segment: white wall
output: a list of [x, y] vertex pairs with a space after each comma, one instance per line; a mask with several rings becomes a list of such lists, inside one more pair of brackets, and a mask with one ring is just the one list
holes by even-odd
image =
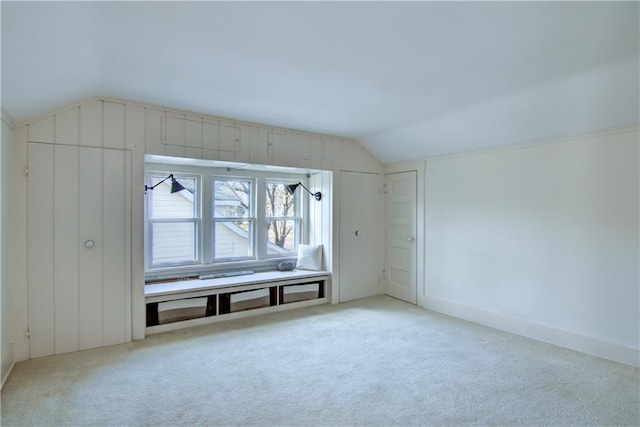
[[[28, 267], [26, 263], [26, 179], [23, 166], [27, 164], [27, 141], [131, 150], [132, 154], [132, 319], [134, 340], [143, 338], [145, 326], [143, 221], [144, 154], [152, 154], [214, 160], [219, 160], [336, 171], [346, 168], [366, 172], [380, 172], [383, 166], [355, 140], [203, 115], [125, 101], [96, 98], [17, 125], [15, 129], [13, 163], [18, 166], [13, 169], [12, 184], [14, 191], [12, 229], [14, 238], [12, 250], [13, 258], [12, 291], [14, 357], [17, 362], [29, 358], [28, 341], [25, 336], [27, 325], [26, 280]], [[326, 199], [322, 202], [323, 206], [330, 204], [331, 194], [339, 190], [334, 188], [324, 189], [325, 185], [333, 186], [333, 180], [324, 178], [313, 185], [321, 187]], [[329, 230], [322, 230], [317, 236], [328, 238], [333, 233]], [[323, 209], [315, 213], [325, 215], [332, 212]], [[333, 259], [325, 261], [329, 268], [333, 268]], [[332, 285], [339, 286], [335, 278]]]
[[0, 324], [1, 380], [3, 384], [13, 364], [13, 354], [11, 342], [11, 294], [10, 289], [11, 267], [11, 238], [10, 227], [11, 217], [10, 213], [11, 189], [11, 169], [13, 124], [3, 111], [2, 118], [0, 161], [0, 176], [1, 188], [0, 211]]
[[536, 338], [637, 366], [640, 345], [639, 240], [639, 138], [638, 128], [618, 132], [516, 148], [440, 158], [427, 161], [426, 174], [426, 261], [425, 307]]

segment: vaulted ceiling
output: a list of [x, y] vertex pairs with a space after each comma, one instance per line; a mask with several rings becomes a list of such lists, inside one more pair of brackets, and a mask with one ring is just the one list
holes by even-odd
[[348, 137], [356, 138], [384, 163], [601, 131], [639, 124], [639, 2], [18, 2], [2, 1], [2, 108], [18, 122], [94, 95], [118, 98], [219, 116]]

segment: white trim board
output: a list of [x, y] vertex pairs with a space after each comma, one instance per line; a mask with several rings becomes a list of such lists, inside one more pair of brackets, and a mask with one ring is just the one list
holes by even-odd
[[0, 390], [3, 388], [13, 369], [15, 365], [15, 362], [12, 362], [6, 374], [2, 380], [0, 386]]
[[550, 327], [529, 322], [519, 319], [433, 297], [425, 297], [423, 307], [432, 311], [447, 315], [507, 332], [577, 351], [632, 366], [640, 368], [640, 349], [625, 346]]
[[15, 122], [13, 118], [2, 108], [0, 108], [0, 114], [2, 121], [3, 121], [12, 129], [16, 128], [15, 127]]

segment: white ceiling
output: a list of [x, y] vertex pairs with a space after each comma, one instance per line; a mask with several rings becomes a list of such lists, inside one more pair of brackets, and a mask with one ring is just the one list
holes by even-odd
[[639, 124], [639, 2], [135, 2], [2, 2], [2, 108], [18, 122], [92, 96], [114, 97], [236, 119], [356, 138], [384, 163], [593, 132]]

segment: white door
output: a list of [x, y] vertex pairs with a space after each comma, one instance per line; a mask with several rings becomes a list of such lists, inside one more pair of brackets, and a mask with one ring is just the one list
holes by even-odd
[[382, 294], [380, 278], [382, 273], [381, 262], [382, 258], [380, 249], [383, 242], [383, 235], [381, 231], [381, 223], [382, 195], [380, 191], [380, 174], [350, 172], [341, 171], [339, 183], [340, 199], [340, 220], [339, 293], [341, 302]]
[[130, 151], [35, 143], [29, 143], [28, 160], [28, 231], [27, 252], [28, 274], [28, 314], [30, 337], [30, 357], [37, 357], [126, 342], [131, 340], [131, 196]]
[[385, 294], [415, 304], [416, 300], [416, 221], [417, 214], [416, 207], [417, 195], [416, 191], [417, 177], [415, 170], [410, 172], [392, 173], [386, 175], [385, 222], [386, 235], [385, 250], [386, 279], [385, 284]]

